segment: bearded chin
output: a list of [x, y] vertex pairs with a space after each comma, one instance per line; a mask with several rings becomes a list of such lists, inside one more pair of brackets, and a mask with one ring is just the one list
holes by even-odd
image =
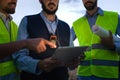
[[9, 14], [14, 14], [15, 13], [15, 9], [6, 9], [5, 12]]
[[92, 10], [96, 7], [94, 6], [90, 6], [88, 7], [84, 7], [88, 10]]
[[42, 8], [47, 14], [54, 15], [56, 12], [58, 8], [58, 5], [57, 8], [55, 10], [51, 11], [47, 9], [43, 3], [42, 4]]
[[49, 10], [45, 8], [45, 10], [43, 7], [43, 9], [47, 14], [54, 15], [56, 13], [57, 9], [56, 9], [52, 11]]
[[90, 7], [85, 6], [86, 9], [89, 10], [93, 10], [97, 5], [97, 0], [96, 1], [93, 5], [94, 6], [88, 6]]
[[47, 14], [54, 15], [56, 12], [56, 10], [52, 11], [48, 10], [44, 10]]

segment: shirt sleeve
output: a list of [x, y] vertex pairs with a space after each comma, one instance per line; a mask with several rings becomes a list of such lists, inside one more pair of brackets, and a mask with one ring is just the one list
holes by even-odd
[[73, 26], [70, 31], [71, 31], [71, 37], [73, 41], [76, 39], [76, 35], [74, 31]]
[[[120, 16], [119, 14], [118, 20], [118, 24], [116, 32], [116, 34], [120, 40]], [[118, 42], [114, 42], [114, 43], [116, 47], [115, 51], [118, 52], [120, 52], [120, 41]]]
[[72, 48], [74, 46], [73, 39], [73, 35], [71, 34], [73, 34], [71, 30], [70, 31], [70, 43], [69, 44]]
[[[24, 49], [17, 52], [18, 53], [13, 54], [13, 58], [18, 69], [23, 70], [27, 72], [33, 73], [36, 74], [40, 74], [41, 72], [42, 71], [38, 71], [37, 68], [38, 62], [41, 60], [33, 59], [33, 58], [29, 56], [29, 50], [28, 49]], [[27, 19], [28, 18], [24, 17], [21, 22], [18, 30], [18, 35], [17, 40], [21, 40], [26, 39], [28, 38], [27, 25]]]

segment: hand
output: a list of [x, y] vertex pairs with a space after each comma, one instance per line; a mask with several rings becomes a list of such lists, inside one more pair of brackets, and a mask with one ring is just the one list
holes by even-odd
[[105, 38], [101, 37], [100, 36], [101, 40], [101, 44], [108, 48], [109, 49], [114, 50], [115, 48], [114, 41], [113, 40], [113, 36], [111, 31], [109, 31], [110, 36], [108, 37], [103, 37]]
[[46, 59], [40, 61], [38, 65], [38, 67], [40, 70], [44, 70], [44, 71], [48, 72], [52, 70], [57, 67], [60, 63], [60, 62], [54, 59], [53, 60], [50, 56], [50, 58], [46, 58]]
[[80, 61], [84, 60], [85, 56], [84, 53], [82, 54], [76, 58], [73, 58], [71, 62], [67, 64], [66, 65], [66, 66], [71, 67], [72, 67], [76, 68], [80, 63]]
[[46, 49], [46, 45], [50, 46], [52, 48], [56, 48], [56, 45], [53, 43], [49, 41], [42, 38], [38, 38], [34, 39], [29, 39], [25, 42], [27, 43], [27, 48], [31, 50], [37, 51], [39, 53], [44, 52]]

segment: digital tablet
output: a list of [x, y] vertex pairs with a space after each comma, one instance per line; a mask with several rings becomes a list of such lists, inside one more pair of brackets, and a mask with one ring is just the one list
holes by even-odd
[[57, 59], [63, 62], [64, 63], [68, 63], [75, 58], [79, 57], [80, 55], [84, 55], [84, 51], [86, 51], [87, 47], [86, 46], [84, 47], [77, 46], [79, 47], [60, 47], [56, 49], [52, 57], [55, 59]]

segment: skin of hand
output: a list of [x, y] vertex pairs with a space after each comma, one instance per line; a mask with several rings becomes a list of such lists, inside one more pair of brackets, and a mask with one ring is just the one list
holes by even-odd
[[33, 50], [34, 50], [39, 53], [44, 52], [46, 49], [46, 45], [50, 46], [52, 48], [56, 48], [56, 45], [53, 43], [49, 41], [42, 38], [38, 38], [34, 39], [29, 39], [26, 41], [27, 47], [28, 49]]
[[109, 49], [114, 50], [115, 48], [114, 42], [113, 39], [112, 33], [113, 32], [109, 31], [110, 36], [108, 37], [103, 37], [105, 38], [101, 37], [100, 36], [101, 40], [101, 44], [108, 48]]
[[67, 67], [77, 67], [80, 63], [80, 61], [84, 60], [85, 56], [84, 53], [82, 54], [76, 58], [73, 58], [71, 62], [70, 60], [70, 63], [66, 64]]
[[48, 58], [47, 58], [43, 60], [40, 60], [38, 64], [38, 69], [48, 72], [49, 72], [58, 66], [61, 62], [51, 58], [52, 57]]

